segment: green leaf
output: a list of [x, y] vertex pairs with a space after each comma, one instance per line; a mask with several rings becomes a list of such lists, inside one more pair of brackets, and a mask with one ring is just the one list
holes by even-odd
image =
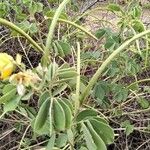
[[31, 0], [22, 0], [23, 4], [27, 4], [31, 3]]
[[[30, 23], [29, 21], [25, 20], [24, 20], [16, 25], [18, 25], [18, 27], [19, 27], [26, 32], [28, 32], [32, 35], [38, 31], [38, 28], [36, 23]], [[12, 31], [12, 35], [18, 35], [18, 33], [16, 31]]]
[[107, 38], [105, 45], [104, 44], [105, 49], [113, 49], [115, 46], [116, 42], [112, 37], [108, 37], [110, 38]]
[[49, 83], [52, 79], [53, 77], [53, 71], [52, 73], [53, 68], [53, 64], [51, 63], [48, 67], [48, 69], [46, 73], [46, 79]]
[[53, 110], [53, 104], [54, 98], [51, 98], [50, 106], [49, 111], [49, 120], [48, 118], [49, 122], [49, 130], [50, 136], [52, 134], [53, 130], [53, 114], [52, 116]]
[[127, 89], [129, 89], [133, 91], [138, 91], [139, 87], [140, 86], [136, 83], [132, 85]]
[[114, 142], [114, 133], [112, 129], [109, 125], [99, 121], [99, 120], [94, 119], [90, 119], [90, 121], [94, 129], [97, 133], [102, 139], [105, 143], [106, 144], [110, 144]]
[[68, 129], [67, 132], [68, 141], [73, 145], [74, 145], [74, 135], [71, 129]]
[[26, 20], [24, 21], [20, 22], [22, 23], [17, 24], [20, 28], [26, 32], [28, 32], [30, 27], [30, 22]]
[[30, 25], [29, 32], [32, 34], [37, 33], [38, 29], [37, 25], [35, 24], [37, 23], [31, 23]]
[[[61, 46], [58, 41], [55, 41], [55, 43], [57, 50], [58, 54], [62, 57], [66, 56], [65, 55], [65, 54]], [[55, 50], [56, 50], [56, 49], [55, 48]]]
[[54, 126], [56, 130], [61, 131], [65, 130], [65, 126], [66, 122], [65, 113], [62, 107], [56, 99], [54, 99], [53, 108], [53, 112]]
[[[46, 10], [45, 8], [45, 15], [48, 17], [53, 17], [55, 13], [55, 10], [48, 10], [50, 9]], [[68, 19], [68, 17], [66, 13], [62, 12], [61, 11], [61, 16], [60, 14], [59, 18], [64, 19]]]
[[34, 119], [35, 119], [35, 117], [37, 114], [36, 108], [35, 108], [31, 106], [26, 105], [24, 106], [25, 105], [21, 106], [24, 107], [29, 117], [29, 118]]
[[2, 92], [4, 95], [11, 91], [11, 90], [16, 88], [17, 87], [12, 84], [8, 84], [6, 85], [5, 85], [2, 91]]
[[64, 98], [62, 99], [65, 104], [69, 107], [72, 112], [74, 111], [73, 105], [71, 101], [71, 100]]
[[54, 133], [53, 133], [45, 149], [46, 150], [53, 150], [56, 138], [56, 134]]
[[65, 126], [67, 129], [71, 128], [72, 121], [73, 115], [72, 117], [72, 113], [69, 107], [68, 108], [68, 104], [67, 106], [65, 102], [62, 101], [64, 100], [59, 100], [59, 102], [63, 109], [65, 114], [65, 119], [66, 121]]
[[105, 124], [108, 124], [108, 122], [103, 118], [99, 116], [93, 116], [92, 118], [96, 120]]
[[45, 101], [45, 103], [44, 101], [40, 108], [38, 114], [37, 114], [35, 122], [34, 127], [35, 132], [41, 129], [45, 123], [48, 117], [50, 104], [50, 98], [47, 98]]
[[81, 53], [81, 59], [85, 60], [88, 59], [92, 59], [96, 60], [100, 58], [101, 54], [101, 52], [97, 50], [95, 51], [90, 51], [84, 52], [86, 51], [82, 52]]
[[125, 132], [127, 136], [131, 134], [134, 130], [134, 125], [131, 125], [130, 121], [128, 120], [127, 120], [123, 122], [122, 121], [121, 126], [126, 128]]
[[140, 98], [138, 101], [138, 102], [143, 109], [145, 109], [149, 108], [150, 104], [149, 101], [143, 98]]
[[59, 85], [59, 88], [58, 86], [55, 90], [54, 88], [53, 95], [54, 96], [55, 96], [59, 94], [61, 94], [61, 92], [65, 91], [65, 89], [69, 86], [65, 83], [61, 85]]
[[112, 11], [118, 11], [116, 12], [121, 11], [122, 11], [121, 7], [119, 5], [115, 4], [109, 4], [108, 7], [109, 10]]
[[[48, 135], [49, 137], [49, 132], [50, 124], [49, 120], [46, 120], [46, 122], [44, 124], [40, 129], [36, 130], [36, 135], [37, 133], [39, 137], [40, 135], [43, 136], [44, 135]], [[31, 122], [31, 126], [34, 130], [35, 119], [35, 117]]]
[[77, 76], [78, 75], [76, 71], [63, 71], [65, 72], [60, 72], [58, 73], [58, 77], [61, 79], [65, 79], [69, 78], [69, 79]]
[[84, 123], [82, 123], [82, 128], [84, 135], [84, 139], [85, 137], [86, 144], [89, 150], [96, 150], [97, 148], [96, 143], [95, 145], [94, 141], [90, 132]]
[[45, 92], [41, 94], [39, 99], [38, 102], [38, 107], [42, 107], [41, 106], [48, 98], [50, 98], [50, 93], [47, 91], [45, 91]]
[[59, 134], [56, 140], [56, 146], [60, 148], [64, 147], [66, 145], [67, 141], [67, 134], [62, 133], [60, 134]]
[[121, 102], [126, 100], [128, 96], [128, 89], [123, 87], [123, 85], [119, 84], [116, 84], [112, 85], [113, 99], [117, 101], [117, 102]]
[[87, 123], [87, 127], [90, 132], [95, 143], [97, 147], [97, 149], [95, 150], [107, 150], [107, 148], [104, 142], [94, 129], [90, 122], [88, 120]]
[[95, 36], [99, 39], [103, 37], [104, 37], [105, 33], [106, 35], [106, 30], [104, 29], [99, 29], [98, 31], [97, 29]]
[[127, 127], [126, 125], [126, 128], [125, 132], [128, 137], [134, 130], [134, 125], [128, 125]]
[[21, 100], [21, 96], [14, 96], [11, 100], [5, 103], [4, 107], [4, 111], [6, 114], [6, 112], [15, 110], [18, 105], [19, 101]]
[[43, 9], [43, 4], [39, 2], [31, 2], [33, 3], [29, 5], [29, 10], [30, 14], [34, 15], [36, 12], [40, 13]]
[[23, 13], [20, 13], [16, 14], [16, 20], [21, 21], [29, 19], [28, 18], [27, 14]]
[[58, 73], [73, 72], [76, 71], [75, 67], [68, 67], [70, 66], [66, 67], [68, 66], [64, 67], [66, 66], [63, 66], [59, 67]]
[[22, 100], [28, 100], [32, 97], [30, 96], [33, 96], [34, 92], [33, 94], [33, 91], [29, 91], [29, 93], [25, 94], [22, 98]]
[[0, 98], [0, 104], [5, 103], [9, 101], [15, 96], [17, 91], [15, 87], [14, 89], [11, 90], [2, 96]]
[[59, 67], [59, 70], [64, 69], [66, 69], [70, 67], [69, 63], [65, 62]]
[[133, 23], [133, 27], [136, 32], [140, 32], [139, 33], [144, 31], [145, 29], [144, 24], [139, 20], [134, 20]]
[[79, 150], [89, 150], [87, 148], [82, 146]]
[[135, 18], [140, 18], [142, 13], [142, 9], [138, 6], [137, 6], [133, 8], [132, 11], [132, 16]]
[[7, 15], [8, 8], [7, 7], [7, 3], [3, 2], [0, 2], [0, 17], [5, 17], [6, 13]]
[[48, 71], [46, 73], [46, 80], [49, 82], [53, 80], [53, 79], [56, 75], [57, 70], [58, 68], [58, 64], [57, 64], [54, 62], [52, 63], [48, 66]]
[[103, 100], [105, 96], [105, 89], [104, 89], [102, 84], [101, 83], [97, 83], [99, 84], [95, 84], [97, 85], [95, 86], [93, 91], [94, 97], [100, 100]]
[[58, 40], [59, 46], [60, 44], [62, 51], [63, 49], [63, 53], [66, 55], [71, 54], [71, 47], [67, 42], [59, 41]]
[[144, 89], [142, 89], [146, 92], [150, 93], [150, 86], [144, 86]]
[[86, 109], [78, 113], [77, 118], [76, 116], [76, 121], [79, 122], [92, 116], [96, 116], [99, 114], [94, 110], [90, 109]]
[[57, 57], [60, 53], [58, 49], [57, 44], [54, 42], [52, 42], [52, 47], [54, 52]]
[[39, 13], [43, 11], [43, 4], [39, 2], [36, 2], [37, 11], [35, 11]]

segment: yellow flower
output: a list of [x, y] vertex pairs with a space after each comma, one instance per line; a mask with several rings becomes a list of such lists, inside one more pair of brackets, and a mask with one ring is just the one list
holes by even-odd
[[14, 63], [13, 65], [14, 60], [13, 57], [12, 57], [6, 53], [0, 53], [0, 79], [2, 79], [2, 80], [7, 78], [12, 74], [14, 67]]

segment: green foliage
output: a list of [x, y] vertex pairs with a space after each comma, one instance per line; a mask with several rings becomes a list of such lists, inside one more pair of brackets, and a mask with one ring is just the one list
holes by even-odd
[[58, 55], [62, 57], [67, 56], [69, 54], [71, 54], [71, 46], [66, 42], [60, 41], [56, 41], [53, 43], [53, 47], [56, 55]]
[[119, 46], [121, 42], [121, 37], [117, 34], [119, 33], [116, 33], [112, 32], [110, 28], [105, 28], [101, 29], [98, 29], [96, 32], [96, 37], [100, 39], [105, 38], [106, 41], [104, 46], [105, 48], [106, 49], [111, 50], [115, 49]]
[[127, 136], [131, 134], [132, 133], [134, 129], [134, 125], [131, 125], [130, 121], [129, 120], [125, 120], [127, 121], [122, 122], [122, 127], [125, 127], [125, 132]]
[[11, 85], [7, 85], [4, 87], [3, 94], [0, 98], [0, 103], [3, 104], [1, 103], [6, 103], [12, 100], [12, 96], [13, 98], [15, 96], [17, 91], [16, 89], [17, 88], [13, 86], [13, 89]]
[[[46, 139], [47, 143], [45, 142], [42, 146], [47, 150], [53, 150], [54, 148], [63, 149], [96, 150], [107, 150], [107, 145], [113, 144], [115, 136], [114, 131], [109, 124], [109, 117], [112, 122], [111, 117], [120, 117], [125, 111], [122, 107], [132, 100], [139, 106], [141, 110], [149, 109], [149, 101], [141, 96], [139, 97], [141, 91], [143, 92], [138, 83], [138, 74], [148, 67], [148, 63], [143, 67], [144, 60], [149, 59], [149, 53], [147, 52], [149, 48], [149, 44], [143, 48], [139, 38], [145, 35], [144, 41], [150, 31], [145, 31], [146, 29], [143, 23], [140, 19], [142, 12], [140, 5], [128, 5], [126, 8], [116, 4], [109, 4], [106, 9], [119, 17], [118, 26], [119, 30], [114, 32], [114, 30], [106, 26], [100, 28], [93, 34], [88, 32], [87, 29], [82, 27], [82, 20], [80, 20], [86, 13], [81, 16], [71, 16], [69, 10], [73, 11], [72, 7], [76, 10], [76, 2], [49, 0], [49, 6], [45, 6], [40, 2], [33, 0], [22, 0], [18, 2], [16, 0], [0, 2], [0, 17], [7, 18], [11, 11], [14, 12], [13, 20], [16, 25], [30, 36], [25, 36], [33, 45], [39, 48], [42, 52], [41, 60], [37, 67], [32, 68], [32, 77], [28, 86], [23, 85], [24, 78], [17, 83], [10, 83], [9, 79], [0, 83], [0, 103], [2, 109], [0, 119], [4, 114], [8, 114], [12, 111], [25, 117], [25, 124], [18, 124], [17, 128], [18, 132], [25, 125], [31, 126], [30, 133], [33, 138], [30, 142], [26, 139], [20, 144], [22, 148], [29, 149], [30, 145], [32, 146], [32, 141], [39, 141], [36, 139]], [[134, 125], [128, 120], [120, 124], [125, 129], [125, 133], [128, 137], [134, 130]], [[26, 64], [22, 65], [16, 64], [18, 70], [22, 72], [26, 71]], [[125, 77], [131, 78], [131, 82], [137, 81], [132, 84], [126, 83]], [[19, 86], [26, 90], [21, 96], [19, 93]], [[10, 34], [18, 37], [18, 28]], [[61, 2], [64, 3], [56, 10], [54, 6]], [[149, 88], [144, 85], [144, 92], [149, 93]], [[36, 15], [42, 16], [42, 22], [37, 19]], [[86, 35], [90, 35], [93, 39], [85, 39]], [[50, 23], [49, 34], [46, 34]], [[81, 59], [76, 50], [80, 51]], [[139, 47], [141, 51], [141, 56], [138, 52]], [[62, 22], [68, 23], [62, 26]], [[80, 31], [85, 31], [83, 35]], [[54, 16], [56, 20], [52, 20]], [[80, 42], [80, 46], [76, 45]], [[52, 10], [48, 7], [53, 7]]]
[[102, 81], [101, 81], [97, 83], [94, 88], [93, 93], [94, 98], [96, 98], [97, 102], [100, 104], [104, 104], [106, 105], [110, 103], [108, 100], [111, 93], [112, 93], [113, 97], [112, 95], [112, 100], [113, 100], [120, 103], [123, 101], [127, 100], [128, 94], [128, 89], [127, 89], [120, 84], [112, 84]]
[[118, 11], [116, 12], [121, 11], [122, 11], [121, 7], [119, 5], [115, 4], [109, 4], [108, 7], [109, 10], [114, 11]]
[[61, 131], [65, 130], [66, 122], [66, 118], [64, 110], [60, 104], [56, 99], [54, 102], [54, 126], [57, 131]]
[[115, 85], [117, 84], [113, 85], [112, 90], [114, 96], [114, 100], [116, 100], [118, 102], [125, 101], [127, 99], [128, 95], [128, 90], [121, 85]]
[[63, 109], [65, 114], [65, 127], [66, 129], [70, 129], [71, 128], [72, 118], [73, 118], [71, 109], [69, 107], [63, 100], [60, 100], [59, 102]]
[[14, 111], [17, 107], [20, 100], [21, 100], [21, 96], [14, 96], [11, 100], [5, 103], [4, 108], [4, 113], [6, 113], [10, 111]]
[[[50, 9], [46, 10], [45, 8], [45, 15], [48, 17], [53, 17], [55, 13], [55, 10], [48, 10]], [[59, 18], [63, 19], [67, 19], [68, 17], [66, 13], [64, 12], [63, 11], [59, 17]]]
[[50, 138], [50, 139], [46, 147], [46, 150], [53, 150], [53, 149], [55, 142], [56, 137], [55, 132]]
[[145, 109], [149, 108], [150, 104], [149, 101], [143, 98], [139, 98], [138, 102], [140, 106], [144, 109]]
[[104, 142], [99, 135], [94, 129], [90, 122], [88, 121], [86, 124], [86, 126], [88, 129], [91, 135], [91, 136], [95, 143], [96, 147], [96, 149], [100, 149], [105, 150], [107, 149], [105, 143]]
[[94, 110], [90, 109], [86, 109], [80, 112], [79, 113], [76, 118], [77, 121], [79, 122], [86, 119], [90, 117], [97, 116], [97, 112]]
[[35, 18], [35, 14], [37, 13], [41, 13], [43, 10], [43, 4], [39, 2], [37, 2], [33, 0], [29, 1], [30, 0], [22, 0], [18, 2], [16, 1], [8, 1], [0, 2], [0, 17], [7, 18], [10, 12], [11, 13], [13, 10], [14, 20], [16, 20], [15, 24], [16, 24], [22, 29], [26, 32], [27, 32], [32, 35], [38, 32], [38, 23]]
[[35, 132], [41, 129], [45, 123], [47, 119], [49, 113], [50, 99], [49, 98], [45, 100], [45, 103], [44, 101], [40, 108], [35, 120], [34, 126], [34, 130]]

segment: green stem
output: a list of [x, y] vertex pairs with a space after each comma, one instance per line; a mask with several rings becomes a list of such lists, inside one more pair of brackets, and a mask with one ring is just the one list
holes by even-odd
[[10, 28], [14, 30], [18, 33], [25, 37], [38, 51], [43, 52], [43, 50], [30, 36], [17, 26], [14, 24], [2, 18], [0, 18], [0, 24], [7, 26]]
[[[140, 49], [140, 45], [138, 40], [136, 40], [136, 44], [137, 48], [139, 54], [142, 55], [142, 53]], [[135, 30], [133, 29], [135, 28], [131, 28], [133, 27], [129, 25], [129, 27], [132, 31], [135, 37], [136, 33], [137, 34]]]
[[[87, 29], [86, 29], [81, 26], [80, 26], [77, 24], [68, 20], [62, 19], [59, 18], [58, 20], [59, 22], [63, 22], [71, 25], [79, 29], [84, 32], [88, 35], [96, 40], [98, 40], [96, 36], [91, 33], [92, 32], [87, 31]], [[48, 17], [47, 19], [52, 19], [52, 17]]]
[[45, 53], [45, 57], [43, 57], [47, 60], [46, 58], [49, 56], [49, 51], [51, 47], [51, 44], [54, 32], [58, 19], [61, 14], [61, 13], [65, 7], [66, 5], [70, 0], [65, 0], [59, 5], [58, 9], [57, 9], [52, 21], [49, 29], [49, 33], [48, 33], [46, 42]]
[[144, 79], [136, 81], [132, 83], [128, 86], [126, 88], [128, 89], [132, 86], [138, 83], [140, 83], [150, 81], [150, 78], [146, 79]]
[[141, 113], [145, 113], [150, 111], [150, 106], [149, 108], [140, 110], [138, 110], [130, 112], [125, 112], [121, 115], [123, 116], [124, 115], [128, 115]]
[[77, 43], [77, 72], [78, 74], [76, 82], [76, 93], [75, 106], [75, 112], [77, 112], [80, 104], [79, 98], [80, 90], [80, 66], [81, 68], [80, 63], [80, 45], [78, 41]]
[[145, 66], [144, 67], [146, 68], [148, 63], [148, 59], [149, 51], [149, 42], [147, 34], [145, 37], [146, 39], [146, 51], [145, 62]]
[[145, 31], [136, 35], [122, 44], [119, 48], [114, 51], [103, 63], [96, 72], [90, 81], [85, 90], [82, 94], [80, 98], [80, 103], [83, 104], [81, 103], [85, 102], [86, 99], [90, 93], [90, 92], [92, 88], [95, 84], [97, 81], [99, 77], [106, 68], [115, 57], [122, 51], [130, 44], [134, 41], [143, 36], [150, 33], [150, 30], [146, 30], [148, 31]]

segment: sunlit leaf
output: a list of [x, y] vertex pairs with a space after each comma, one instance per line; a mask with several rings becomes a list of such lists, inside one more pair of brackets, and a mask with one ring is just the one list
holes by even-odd
[[41, 129], [45, 123], [48, 117], [50, 104], [50, 98], [47, 98], [43, 103], [40, 108], [35, 120], [34, 128], [35, 132], [36, 132], [36, 131]]

